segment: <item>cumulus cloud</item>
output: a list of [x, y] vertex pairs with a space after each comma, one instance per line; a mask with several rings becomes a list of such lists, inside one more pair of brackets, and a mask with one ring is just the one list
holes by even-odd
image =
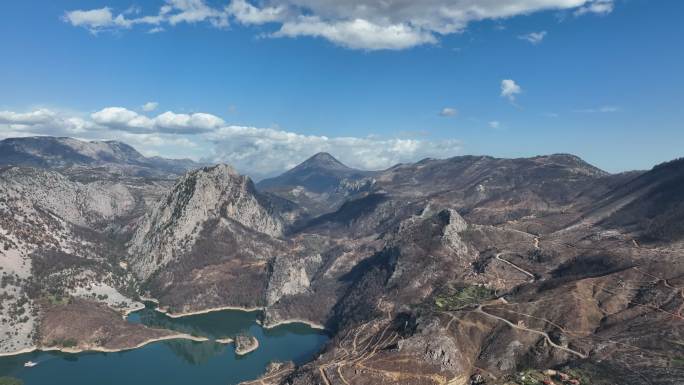
[[77, 10], [65, 13], [63, 19], [73, 25], [86, 28], [95, 33], [102, 30], [112, 29], [118, 27], [127, 28], [132, 24], [128, 21], [123, 14], [117, 15], [115, 18], [110, 7], [104, 7], [104, 8], [88, 10]]
[[207, 22], [215, 27], [224, 28], [229, 25], [229, 13], [224, 9], [214, 8], [206, 4], [205, 0], [166, 0], [164, 5], [160, 8], [157, 14], [144, 16], [139, 16], [137, 10], [131, 12], [130, 8], [116, 15], [112, 11], [111, 7], [87, 10], [74, 10], [65, 12], [63, 20], [71, 25], [85, 28], [94, 33], [117, 29], [130, 28], [136, 25], [142, 25], [153, 26], [148, 32], [155, 33], [164, 31], [163, 24], [174, 26], [180, 23], [192, 23]]
[[499, 121], [490, 121], [489, 124], [490, 127], [496, 129], [500, 128], [501, 124]]
[[11, 111], [0, 111], [0, 124], [30, 125], [49, 122], [55, 118], [55, 113], [47, 109], [39, 109], [37, 110], [25, 113], [18, 113]]
[[215, 115], [204, 113], [182, 114], [169, 111], [155, 116], [147, 116], [123, 107], [108, 107], [89, 114], [77, 115], [46, 109], [24, 112], [0, 111], [0, 137], [39, 135], [70, 136], [87, 139], [100, 139], [122, 140], [132, 145], [147, 155], [158, 154], [169, 157], [187, 157], [231, 164], [241, 171], [257, 179], [281, 173], [320, 151], [330, 152], [349, 165], [365, 169], [383, 169], [401, 162], [411, 162], [427, 157], [443, 158], [457, 155], [461, 150], [461, 142], [455, 139], [431, 141], [424, 138], [334, 137], [319, 135], [304, 135], [280, 129], [230, 125]]
[[157, 13], [145, 16], [124, 13], [115, 14], [110, 7], [90, 10], [78, 10], [66, 12], [64, 19], [73, 25], [86, 28], [94, 32], [116, 28], [129, 28], [135, 25], [146, 25], [156, 32], [162, 31], [162, 25], [174, 25], [178, 23], [206, 22], [216, 27], [226, 27], [230, 18], [242, 24], [253, 25], [276, 23], [276, 29], [265, 35], [273, 37], [296, 37], [305, 36], [322, 38], [351, 49], [375, 50], [383, 49], [398, 50], [426, 44], [436, 44], [441, 36], [462, 32], [470, 23], [485, 20], [499, 20], [546, 10], [569, 10], [578, 15], [589, 13], [609, 13], [613, 8], [613, 0], [509, 0], [493, 1], [471, 0], [427, 0], [417, 1], [395, 0], [274, 0], [266, 1], [232, 0], [223, 8], [208, 5], [204, 0], [167, 0]]
[[148, 102], [141, 106], [143, 111], [148, 112], [154, 111], [158, 107], [159, 103], [155, 102]]
[[522, 89], [514, 80], [510, 79], [505, 79], [501, 81], [501, 91], [500, 96], [508, 99], [509, 101], [514, 102], [517, 95], [521, 93]]
[[32, 111], [23, 113], [19, 113], [11, 111], [0, 111], [0, 126], [5, 133], [11, 132], [22, 136], [26, 133], [44, 134], [54, 132], [58, 135], [76, 135], [85, 132], [94, 128], [92, 123], [80, 117], [67, 115], [47, 109], [42, 108]]
[[534, 45], [540, 44], [543, 41], [547, 34], [547, 31], [541, 31], [539, 32], [533, 32], [526, 34], [518, 36], [519, 39], [524, 40]]
[[411, 162], [427, 157], [435, 157], [442, 158], [457, 155], [461, 150], [461, 143], [457, 140], [430, 141], [417, 139], [381, 138], [337, 137], [306, 135], [275, 129], [238, 126], [226, 126], [208, 135], [214, 146], [215, 151], [213, 159], [232, 164], [239, 169], [249, 169], [251, 174], [258, 177], [268, 176], [287, 170], [314, 154], [322, 151], [329, 152], [348, 165], [364, 169], [383, 169], [401, 162]]
[[450, 117], [455, 116], [458, 114], [458, 110], [454, 108], [449, 107], [445, 107], [440, 111], [439, 115], [443, 117]]
[[303, 16], [295, 20], [283, 23], [280, 29], [270, 36], [277, 37], [294, 37], [303, 36], [322, 37], [344, 47], [353, 49], [376, 50], [384, 49], [391, 50], [400, 50], [427, 43], [436, 43], [436, 39], [433, 34], [407, 24], [400, 23], [396, 24], [380, 25], [363, 19], [345, 20], [332, 22], [324, 21], [317, 17]]
[[203, 113], [183, 114], [179, 114], [169, 111], [163, 113], [153, 118], [148, 117], [122, 107], [107, 107], [90, 115], [94, 122], [104, 127], [127, 131], [143, 133], [148, 132], [177, 133], [175, 134], [197, 134], [213, 130], [218, 128], [226, 123], [220, 118], [210, 114]]

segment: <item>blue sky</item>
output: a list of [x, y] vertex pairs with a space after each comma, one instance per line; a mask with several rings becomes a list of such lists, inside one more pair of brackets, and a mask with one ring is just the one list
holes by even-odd
[[[673, 0], [511, 0], [482, 2], [476, 12], [472, 0], [428, 0], [421, 2], [390, 1], [387, 8], [378, 0], [350, 0], [347, 7], [330, 0], [298, 0], [244, 1], [161, 0], [29, 1], [1, 2], [0, 13], [3, 58], [0, 62], [0, 137], [40, 134], [66, 135], [88, 139], [119, 139], [130, 143], [147, 154], [225, 161], [258, 178], [282, 171], [322, 149], [357, 167], [383, 168], [399, 161], [467, 154], [514, 157], [561, 152], [573, 153], [610, 172], [650, 168], [654, 164], [683, 155], [684, 133], [684, 22], [684, 2]], [[509, 93], [502, 93], [502, 81], [509, 80]], [[445, 4], [453, 13], [439, 13]]]

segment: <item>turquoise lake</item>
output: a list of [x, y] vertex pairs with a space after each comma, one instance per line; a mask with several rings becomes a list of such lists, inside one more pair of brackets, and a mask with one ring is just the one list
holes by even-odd
[[[254, 379], [263, 374], [268, 363], [274, 361], [291, 361], [301, 363], [311, 359], [329, 339], [325, 332], [311, 328], [303, 324], [288, 324], [265, 330], [255, 322], [259, 312], [222, 311], [173, 319], [148, 308], [129, 315], [129, 322], [142, 323], [151, 326], [167, 328], [207, 337], [211, 339], [229, 337], [246, 332], [259, 339], [259, 349], [244, 356], [236, 356], [233, 344], [224, 345], [213, 342], [197, 342], [185, 340], [172, 340], [153, 343], [138, 349], [114, 353], [89, 353], [69, 354], [57, 352], [37, 352], [7, 357], [0, 357], [0, 376], [9, 376], [22, 379], [25, 385], [145, 385], [154, 384], [177, 385], [197, 384], [201, 385], [236, 384], [242, 381]], [[39, 363], [34, 368], [24, 368], [24, 363], [30, 360]]]

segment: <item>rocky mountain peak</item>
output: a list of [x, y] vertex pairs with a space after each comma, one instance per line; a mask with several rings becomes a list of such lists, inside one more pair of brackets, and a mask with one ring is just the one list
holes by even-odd
[[292, 170], [301, 169], [310, 169], [333, 170], [353, 170], [347, 166], [342, 163], [332, 155], [326, 152], [319, 152], [306, 160]]
[[532, 160], [547, 165], [564, 167], [578, 174], [582, 174], [596, 177], [608, 175], [608, 173], [592, 165], [576, 155], [564, 153], [558, 153], [554, 154], [534, 157]]
[[241, 231], [255, 232], [272, 237], [281, 236], [283, 224], [279, 217], [273, 214], [267, 204], [267, 200], [256, 191], [250, 178], [241, 175], [230, 166], [222, 164], [189, 172], [181, 177], [165, 198], [142, 219], [131, 242], [132, 264], [138, 276], [146, 278], [158, 268], [167, 264], [176, 257], [189, 253], [205, 231], [210, 231], [218, 226], [239, 227]]
[[360, 170], [348, 167], [326, 152], [320, 152], [311, 157], [300, 164], [277, 177], [266, 179], [259, 182], [258, 189], [269, 192], [279, 192], [280, 195], [301, 205], [307, 205], [307, 201], [312, 201], [316, 212], [325, 211], [337, 205], [346, 194], [346, 189], [343, 185], [353, 184], [357, 181], [372, 175], [373, 172]]

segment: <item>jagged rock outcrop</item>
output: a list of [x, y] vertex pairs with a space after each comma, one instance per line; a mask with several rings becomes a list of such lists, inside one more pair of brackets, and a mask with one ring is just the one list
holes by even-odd
[[299, 294], [306, 293], [310, 286], [314, 275], [317, 271], [322, 262], [321, 254], [314, 254], [305, 256], [298, 258], [292, 255], [285, 255], [276, 257], [272, 264], [272, 272], [269, 278], [267, 296], [266, 301], [268, 305], [273, 305], [281, 298], [285, 296], [291, 296]]
[[[139, 223], [129, 245], [129, 266], [155, 297], [171, 312], [184, 312], [215, 307], [233, 306], [251, 308], [265, 306], [271, 260], [286, 253], [287, 243], [280, 239], [286, 222], [279, 210], [283, 205], [257, 192], [249, 178], [240, 175], [228, 165], [218, 165], [193, 171], [181, 178], [171, 190]], [[292, 289], [298, 285], [284, 285]]]
[[203, 231], [210, 231], [209, 226], [242, 226], [248, 231], [258, 232], [271, 237], [279, 237], [283, 229], [283, 221], [274, 213], [270, 212], [265, 200], [256, 191], [250, 179], [240, 175], [228, 165], [218, 165], [190, 172], [179, 180], [168, 195], [149, 213], [142, 219], [130, 243], [131, 267], [142, 280], [146, 279], [157, 270], [191, 252]]

